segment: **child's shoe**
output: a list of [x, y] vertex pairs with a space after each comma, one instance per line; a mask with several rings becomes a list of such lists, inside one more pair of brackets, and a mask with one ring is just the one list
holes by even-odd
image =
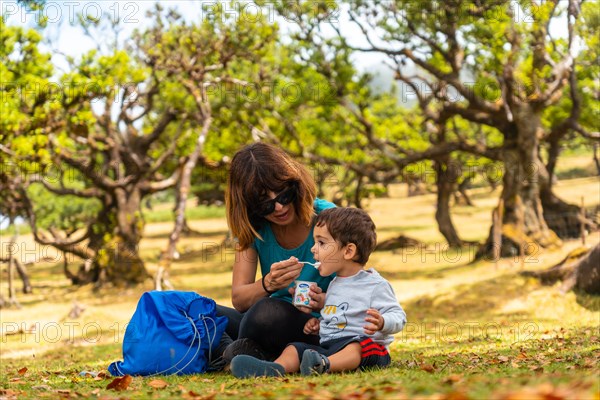
[[316, 375], [323, 374], [329, 372], [330, 366], [329, 359], [325, 356], [312, 349], [308, 349], [304, 351], [300, 366], [300, 371], [302, 375]]
[[285, 370], [283, 366], [274, 362], [264, 361], [248, 355], [237, 355], [231, 360], [230, 369], [233, 375], [238, 378], [244, 378], [264, 376], [276, 377], [285, 375]]

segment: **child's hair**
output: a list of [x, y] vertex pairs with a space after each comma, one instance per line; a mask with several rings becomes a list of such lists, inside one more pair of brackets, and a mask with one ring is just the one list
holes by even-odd
[[376, 245], [377, 240], [375, 231], [376, 227], [370, 216], [363, 209], [340, 207], [327, 209], [323, 211], [317, 216], [316, 225], [319, 227], [326, 226], [332, 238], [344, 246], [350, 243], [355, 243], [357, 250], [357, 254], [354, 261], [362, 265], [366, 264], [370, 256]]
[[278, 193], [292, 185], [296, 186], [297, 191], [294, 203], [296, 213], [303, 224], [310, 227], [315, 213], [313, 203], [316, 196], [316, 185], [312, 176], [306, 167], [291, 157], [279, 147], [265, 143], [258, 142], [243, 147], [234, 155], [231, 164], [225, 197], [227, 220], [233, 236], [238, 239], [241, 250], [247, 249], [256, 238], [262, 239], [258, 232], [265, 219], [253, 215], [252, 211], [256, 209], [257, 205], [266, 199], [269, 191]]

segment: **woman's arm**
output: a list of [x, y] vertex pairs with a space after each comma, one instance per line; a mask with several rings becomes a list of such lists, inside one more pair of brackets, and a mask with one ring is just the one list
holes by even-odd
[[[263, 283], [260, 279], [255, 281], [258, 262], [258, 256], [256, 250], [249, 248], [248, 249], [236, 252], [236, 260], [233, 267], [232, 292], [232, 302], [235, 309], [241, 312], [248, 310], [254, 304], [259, 300], [269, 295], [263, 287]], [[295, 257], [272, 264], [270, 272], [264, 278], [264, 286], [271, 292], [286, 288], [294, 280], [298, 277], [303, 266]]]
[[249, 248], [241, 251], [236, 251], [235, 260], [233, 267], [232, 282], [232, 303], [235, 309], [241, 312], [245, 312], [247, 310], [260, 299], [268, 295], [264, 290], [260, 280], [255, 281], [258, 262], [257, 252], [253, 248]]

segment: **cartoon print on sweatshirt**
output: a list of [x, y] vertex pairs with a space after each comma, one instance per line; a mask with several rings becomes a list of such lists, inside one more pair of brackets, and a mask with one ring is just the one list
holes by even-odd
[[326, 305], [322, 311], [324, 318], [327, 322], [327, 325], [334, 331], [331, 333], [336, 334], [341, 332], [347, 327], [347, 321], [346, 312], [350, 305], [346, 302], [344, 302], [339, 305]]

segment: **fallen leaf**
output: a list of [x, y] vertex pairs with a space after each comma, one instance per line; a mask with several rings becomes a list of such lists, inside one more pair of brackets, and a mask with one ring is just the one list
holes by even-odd
[[421, 364], [420, 367], [420, 369], [430, 373], [433, 373], [435, 370], [434, 366], [433, 366], [429, 364]]
[[469, 400], [469, 398], [465, 393], [461, 392], [449, 392], [451, 393], [447, 393], [443, 398], [445, 400]]
[[462, 375], [453, 374], [446, 377], [443, 381], [443, 383], [449, 384], [453, 384], [461, 381], [463, 377], [462, 376]]
[[160, 379], [154, 379], [148, 383], [148, 385], [156, 389], [163, 389], [167, 387], [168, 385], [169, 384], [165, 381]]
[[18, 374], [22, 376], [23, 375], [27, 372], [28, 368], [26, 367], [24, 367], [18, 370]]
[[509, 360], [510, 359], [506, 356], [498, 356], [497, 359], [502, 363], [508, 362]]
[[100, 390], [101, 389], [98, 388], [94, 389], [91, 393], [92, 395], [97, 396], [99, 395], [100, 391]]
[[207, 395], [202, 395], [190, 390], [188, 393], [188, 396], [191, 396], [193, 399], [198, 400], [212, 400], [216, 397], [216, 393], [214, 392]]
[[125, 376], [115, 378], [112, 382], [107, 385], [106, 389], [110, 390], [113, 389], [117, 391], [121, 391], [127, 389], [130, 384], [132, 381], [132, 377], [129, 375], [123, 375]]

